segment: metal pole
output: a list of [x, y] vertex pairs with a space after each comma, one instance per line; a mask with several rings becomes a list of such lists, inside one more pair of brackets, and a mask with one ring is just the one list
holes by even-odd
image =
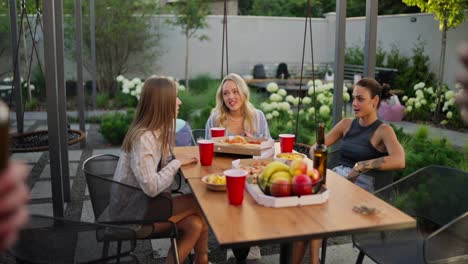
[[56, 53], [57, 86], [58, 104], [59, 137], [60, 143], [61, 167], [63, 183], [63, 194], [65, 202], [70, 202], [70, 186], [69, 177], [68, 154], [68, 123], [66, 109], [66, 103], [67, 99], [66, 95], [64, 75], [64, 43], [63, 39], [64, 35], [63, 30], [63, 0], [54, 0], [55, 10], [55, 19]]
[[44, 36], [44, 50], [45, 70], [46, 92], [47, 114], [49, 145], [49, 150], [51, 174], [53, 212], [55, 217], [63, 217], [64, 211], [63, 187], [61, 174], [62, 170], [60, 161], [61, 157], [60, 153], [59, 126], [59, 121], [58, 114], [59, 110], [57, 94], [58, 94], [57, 87], [55, 43], [54, 8], [53, 1], [43, 1], [43, 14]]
[[346, 0], [336, 0], [336, 20], [335, 47], [334, 81], [333, 111], [332, 123], [334, 127], [342, 118], [343, 100], [343, 90], [344, 68], [345, 39], [346, 33]]
[[11, 37], [12, 59], [12, 67], [14, 67], [13, 89], [12, 94], [15, 98], [16, 103], [15, 107], [17, 128], [18, 134], [23, 132], [24, 119], [23, 121], [24, 113], [23, 102], [21, 89], [20, 84], [19, 59], [19, 49], [17, 49], [19, 39], [18, 38], [17, 18], [16, 9], [16, 0], [9, 0], [10, 18]]
[[94, 12], [95, 2], [94, 0], [90, 0], [90, 39], [92, 67], [91, 66], [92, 86], [92, 101], [93, 109], [96, 110], [97, 108], [97, 103], [96, 98], [97, 94], [96, 87], [96, 56], [95, 35], [95, 14]]
[[[80, 131], [86, 131], [85, 124], [84, 102], [83, 73], [82, 48], [82, 11], [81, 0], [75, 0], [75, 16], [76, 22], [75, 26], [76, 30], [76, 40], [75, 44], [76, 48], [77, 75], [77, 87], [78, 103], [78, 107], [79, 125]], [[79, 143], [82, 150], [86, 147], [86, 141], [84, 140]]]
[[364, 59], [364, 76], [373, 78], [375, 77], [376, 55], [376, 44], [377, 40], [376, 38], [377, 34], [377, 30], [378, 0], [366, 0], [366, 21], [365, 36]]

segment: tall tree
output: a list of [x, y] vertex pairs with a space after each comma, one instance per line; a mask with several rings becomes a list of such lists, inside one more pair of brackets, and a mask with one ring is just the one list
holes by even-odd
[[189, 40], [192, 38], [196, 38], [202, 41], [208, 38], [206, 35], [198, 35], [197, 32], [200, 29], [207, 28], [206, 17], [209, 13], [208, 8], [208, 3], [204, 0], [186, 0], [176, 2], [174, 6], [174, 12], [176, 16], [175, 20], [167, 21], [171, 24], [180, 27], [186, 39], [186, 43], [185, 47], [186, 51], [185, 58], [185, 85], [188, 90], [189, 88]]
[[444, 75], [445, 57], [447, 37], [447, 31], [451, 28], [455, 28], [463, 22], [465, 18], [464, 10], [468, 8], [468, 1], [464, 0], [433, 0], [429, 1], [423, 0], [403, 0], [408, 6], [417, 6], [424, 12], [433, 13], [439, 22], [439, 28], [442, 32], [440, 59], [439, 68], [439, 84], [437, 88], [437, 107], [435, 113], [436, 116], [440, 111], [441, 102], [440, 100], [440, 96]]

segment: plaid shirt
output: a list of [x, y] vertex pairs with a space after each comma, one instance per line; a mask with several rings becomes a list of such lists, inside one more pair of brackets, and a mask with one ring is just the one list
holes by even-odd
[[[147, 196], [154, 197], [170, 186], [177, 172], [181, 165], [180, 161], [172, 158], [172, 156], [162, 157], [162, 142], [159, 131], [145, 131], [142, 135], [133, 145], [130, 153], [122, 152], [114, 176], [114, 180], [130, 185], [141, 188]], [[158, 165], [162, 160], [162, 163], [159, 171], [157, 171]]]

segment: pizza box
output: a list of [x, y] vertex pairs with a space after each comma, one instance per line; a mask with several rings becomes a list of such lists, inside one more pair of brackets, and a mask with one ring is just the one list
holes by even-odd
[[259, 141], [259, 144], [243, 143], [237, 143], [231, 144], [226, 142], [227, 139], [233, 139], [229, 137], [219, 137], [217, 138], [213, 138], [214, 144], [214, 152], [220, 153], [224, 153], [244, 155], [258, 156], [262, 158], [269, 157], [274, 155], [274, 143], [275, 143], [273, 139], [259, 138], [251, 138], [245, 137], [246, 140], [250, 140]]
[[255, 201], [259, 204], [263, 206], [268, 207], [278, 208], [283, 207], [302, 206], [320, 204], [325, 203], [329, 197], [329, 190], [324, 187], [317, 194], [298, 196], [280, 197], [276, 197], [265, 195], [257, 184], [246, 184], [246, 188], [249, 193]]

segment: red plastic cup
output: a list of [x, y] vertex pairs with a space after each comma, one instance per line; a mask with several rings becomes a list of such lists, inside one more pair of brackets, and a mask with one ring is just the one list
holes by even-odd
[[207, 140], [201, 139], [203, 140], [198, 140], [197, 142], [199, 146], [200, 162], [202, 166], [211, 166], [213, 158], [214, 152], [214, 142], [211, 140]]
[[280, 141], [280, 145], [282, 154], [283, 153], [288, 152], [292, 152], [295, 139], [295, 135], [293, 134], [281, 134], [279, 135]]
[[225, 135], [225, 128], [223, 127], [214, 127], [210, 129], [211, 131], [211, 136], [212, 138], [217, 137], [224, 137]]
[[230, 169], [223, 172], [226, 177], [227, 192], [229, 204], [234, 205], [241, 205], [243, 201], [244, 195], [245, 182], [246, 180], [247, 171], [238, 169]]

